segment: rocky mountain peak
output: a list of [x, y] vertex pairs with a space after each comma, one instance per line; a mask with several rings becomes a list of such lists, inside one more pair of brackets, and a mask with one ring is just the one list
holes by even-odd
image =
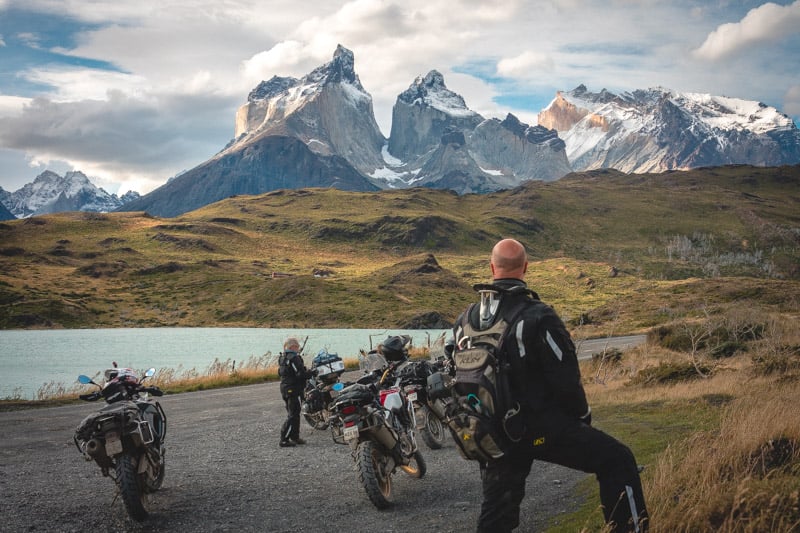
[[398, 101], [410, 105], [425, 105], [450, 115], [471, 116], [478, 116], [473, 111], [469, 110], [462, 96], [448, 89], [445, 84], [443, 75], [436, 70], [432, 70], [424, 76], [418, 76], [406, 90], [398, 96]]
[[248, 95], [248, 102], [254, 102], [260, 100], [265, 100], [277, 96], [298, 84], [300, 80], [292, 77], [286, 77], [274, 76], [268, 80], [260, 82]]
[[304, 79], [309, 82], [316, 83], [323, 85], [334, 83], [347, 83], [354, 86], [361, 91], [365, 92], [355, 71], [354, 63], [354, 55], [352, 51], [339, 44], [334, 52], [333, 59], [328, 63], [316, 68], [309, 74]]

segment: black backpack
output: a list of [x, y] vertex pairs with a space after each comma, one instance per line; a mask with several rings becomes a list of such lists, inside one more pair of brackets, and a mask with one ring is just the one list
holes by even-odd
[[279, 367], [278, 371], [280, 378], [288, 378], [290, 379], [295, 377], [295, 373], [293, 368], [290, 364], [291, 359], [295, 354], [288, 354], [284, 352], [280, 352], [278, 363]]
[[508, 421], [520, 412], [519, 404], [512, 398], [510, 381], [511, 365], [505, 358], [503, 347], [509, 327], [515, 324], [518, 317], [530, 302], [525, 302], [516, 306], [508, 315], [508, 320], [502, 318], [487, 330], [477, 330], [468, 320], [475, 303], [463, 314], [460, 325], [462, 333], [456, 341], [456, 348], [453, 354], [455, 372], [451, 392], [455, 401], [448, 410], [448, 426], [462, 456], [466, 459], [486, 463], [500, 458], [507, 452], [510, 445], [520, 439], [510, 436], [506, 428]]

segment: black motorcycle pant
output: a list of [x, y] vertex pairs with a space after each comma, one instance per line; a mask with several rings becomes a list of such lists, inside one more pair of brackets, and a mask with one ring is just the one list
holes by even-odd
[[598, 481], [604, 517], [614, 533], [646, 533], [648, 525], [648, 518], [637, 464], [633, 454], [628, 447], [600, 430], [577, 421], [569, 423], [554, 435], [546, 435], [531, 442], [520, 442], [506, 455], [482, 468], [483, 500], [477, 528], [478, 532], [506, 533], [519, 526], [520, 505], [524, 497], [526, 478], [530, 472], [533, 460], [540, 460], [595, 474]]
[[287, 417], [281, 428], [281, 441], [294, 440], [299, 439], [301, 404], [301, 396], [294, 394], [284, 394], [283, 397], [286, 407], [287, 413]]

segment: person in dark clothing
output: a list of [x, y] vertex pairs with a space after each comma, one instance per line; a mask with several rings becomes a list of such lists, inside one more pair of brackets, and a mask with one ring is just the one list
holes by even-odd
[[299, 352], [301, 347], [297, 338], [289, 337], [284, 343], [284, 349], [279, 358], [280, 390], [286, 406], [287, 417], [281, 428], [280, 447], [292, 447], [299, 444], [303, 444], [307, 442], [299, 436], [301, 404], [301, 399], [305, 389], [306, 382], [313, 374], [307, 369]]
[[[518, 306], [523, 300], [528, 302], [515, 322], [510, 324], [501, 355], [511, 366], [511, 396], [520, 406], [523, 421], [508, 452], [498, 459], [481, 465], [483, 501], [476, 531], [498, 533], [511, 531], [519, 525], [519, 509], [524, 496], [526, 480], [534, 460], [541, 460], [595, 474], [598, 481], [605, 520], [615, 533], [648, 531], [648, 517], [635, 456], [628, 447], [591, 425], [591, 413], [582, 384], [575, 347], [565, 326], [553, 309], [540, 301], [523, 280], [528, 265], [525, 247], [515, 239], [503, 239], [495, 245], [490, 259], [494, 283], [475, 287], [481, 294], [481, 306], [475, 305], [468, 319], [472, 327], [485, 330]], [[465, 341], [460, 317], [454, 330], [456, 346]]]

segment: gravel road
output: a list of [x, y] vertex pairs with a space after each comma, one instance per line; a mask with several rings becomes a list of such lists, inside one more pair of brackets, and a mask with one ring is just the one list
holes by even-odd
[[[348, 446], [334, 444], [328, 431], [316, 431], [303, 422], [302, 435], [309, 443], [295, 448], [278, 448], [278, 432], [286, 413], [276, 383], [265, 384], [163, 396], [160, 400], [168, 416], [166, 477], [162, 489], [153, 496], [150, 519], [140, 525], [128, 519], [120, 498], [115, 499], [115, 484], [92, 462], [85, 462], [72, 442], [73, 431], [82, 418], [99, 405], [88, 404], [0, 413], [0, 532], [84, 532], [88, 531], [197, 532], [240, 531], [268, 532], [336, 531], [357, 532], [405, 532], [412, 531], [451, 532], [474, 531], [480, 500], [480, 481], [476, 464], [462, 460], [450, 439], [441, 450], [430, 450], [421, 443], [429, 471], [424, 478], [416, 480], [399, 471], [394, 477], [394, 506], [382, 512], [373, 507], [356, 478]], [[519, 532], [541, 532], [549, 518], [574, 509], [578, 503], [571, 495], [571, 488], [587, 475], [537, 461], [530, 476]]]

